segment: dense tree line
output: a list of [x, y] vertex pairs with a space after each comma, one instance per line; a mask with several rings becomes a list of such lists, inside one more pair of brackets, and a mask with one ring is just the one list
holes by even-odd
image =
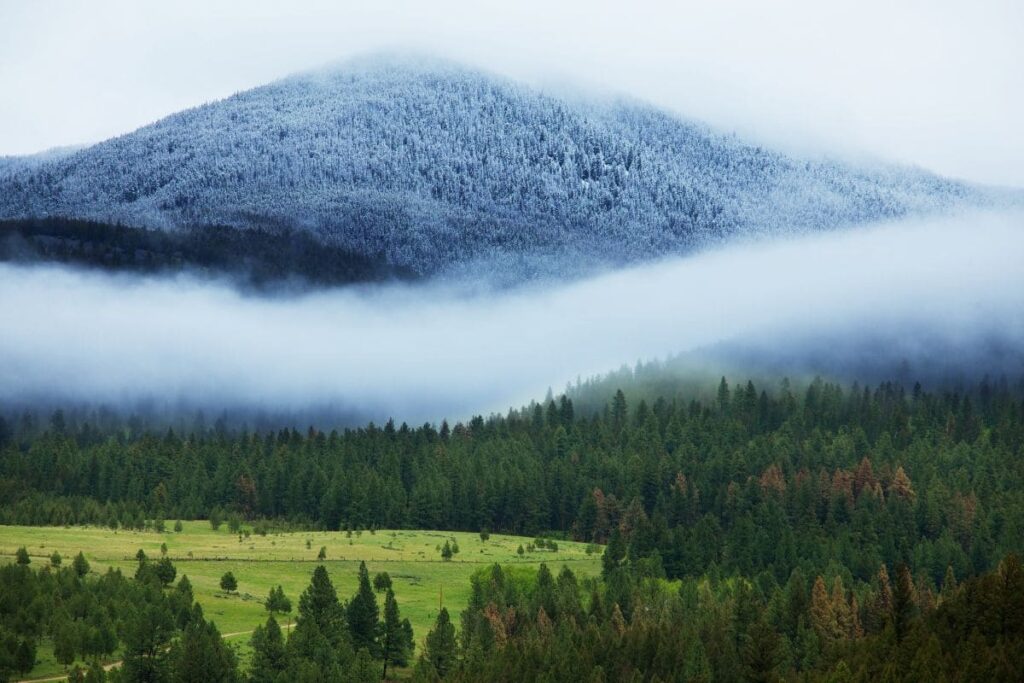
[[510, 572], [496, 565], [475, 575], [458, 639], [447, 611], [441, 612], [414, 671], [417, 680], [498, 681], [770, 681], [784, 679], [810, 681], [1020, 681], [1024, 648], [1024, 572], [1019, 557], [1011, 554], [991, 572], [958, 584], [951, 574], [938, 593], [916, 587], [905, 564], [895, 568], [891, 578], [884, 564], [872, 581], [845, 585], [840, 572], [829, 580], [804, 576], [797, 569], [785, 584], [767, 586], [743, 577], [687, 579], [678, 586], [616, 568], [600, 581], [580, 583], [567, 567], [555, 575], [547, 568]]
[[357, 254], [332, 244], [326, 244], [305, 233], [288, 230], [258, 229], [243, 230], [224, 226], [193, 226], [171, 231], [141, 229], [92, 221], [57, 218], [0, 221], [0, 260], [21, 263], [53, 262], [107, 270], [147, 274], [177, 274], [183, 270], [212, 277], [230, 276], [245, 286], [266, 287], [300, 284], [327, 286], [412, 277], [411, 271], [385, 264], [382, 255]]
[[612, 545], [616, 554], [648, 573], [675, 578], [717, 571], [786, 580], [795, 568], [817, 573], [838, 562], [857, 580], [867, 580], [880, 566], [906, 563], [938, 584], [950, 565], [960, 577], [990, 569], [1006, 553], [1024, 551], [1024, 402], [1004, 383], [983, 382], [968, 392], [928, 392], [885, 383], [871, 390], [816, 381], [798, 392], [784, 383], [770, 394], [749, 382], [731, 386], [724, 380], [711, 400], [638, 400], [631, 407], [620, 390], [599, 412], [576, 416], [573, 401], [565, 396], [503, 416], [440, 427], [374, 426], [326, 434], [315, 429], [241, 434], [213, 428], [192, 434], [154, 433], [108, 422], [102, 428], [82, 415], [72, 422], [59, 412], [46, 422], [13, 415], [0, 424], [0, 522], [23, 524], [98, 524], [142, 528], [156, 520], [183, 518], [269, 519], [330, 529], [383, 527], [502, 531], [535, 535], [542, 532]]
[[119, 655], [123, 660], [122, 670], [112, 678], [134, 682], [168, 680], [168, 672], [181, 670], [196, 654], [181, 651], [190, 642], [216, 655], [228, 670], [236, 669], [235, 654], [224, 645], [214, 625], [204, 619], [201, 608], [194, 601], [189, 579], [182, 575], [174, 585], [176, 572], [167, 560], [149, 564], [143, 557], [133, 578], [112, 569], [98, 576], [81, 553], [64, 567], [58, 554], [42, 561], [37, 569], [32, 566], [37, 561], [23, 548], [18, 551], [17, 562], [0, 567], [0, 680], [28, 672], [35, 666], [38, 645], [45, 640], [51, 644], [57, 662], [67, 667], [76, 662], [90, 662], [85, 671], [76, 665], [71, 675], [74, 679], [103, 682], [108, 676], [100, 664]]
[[[265, 604], [270, 616], [250, 637], [254, 656], [247, 672], [240, 672], [236, 651], [225, 643], [214, 623], [206, 620], [186, 575], [177, 579], [173, 564], [165, 558], [152, 563], [140, 549], [133, 579], [112, 568], [102, 575], [91, 574], [88, 562], [80, 553], [68, 567], [61, 567], [57, 556], [36, 571], [26, 550], [21, 548], [16, 563], [0, 566], [0, 682], [32, 670], [40, 641], [50, 642], [57, 661], [65, 666], [72, 681], [124, 683], [271, 683], [275, 681], [369, 683], [387, 675], [388, 667], [407, 667], [415, 644], [410, 621], [402, 618], [391, 586], [384, 587], [383, 615], [364, 563], [360, 566], [358, 592], [348, 601], [340, 602], [326, 569], [320, 564], [313, 572], [310, 585], [300, 596], [294, 630], [286, 635], [275, 616], [291, 611], [290, 601], [279, 587], [271, 591]], [[120, 657], [111, 668], [102, 664]]]
[[286, 637], [272, 612], [265, 625], [258, 627], [251, 637], [253, 656], [247, 680], [253, 683], [295, 682], [371, 682], [386, 678], [389, 667], [405, 667], [411, 659], [414, 644], [412, 628], [408, 620], [401, 618], [397, 602], [390, 587], [385, 588], [384, 607], [382, 615], [364, 562], [360, 564], [358, 592], [344, 604], [339, 600], [326, 568], [321, 565], [314, 570], [309, 586], [300, 597], [294, 630]]
[[[490, 568], [473, 577], [470, 604], [457, 620], [445, 609], [413, 657], [413, 638], [383, 574], [375, 579], [361, 566], [358, 592], [342, 603], [322, 566], [301, 598], [292, 635], [276, 621], [292, 605], [273, 590], [266, 604], [272, 616], [253, 635], [252, 681], [371, 680], [410, 664], [422, 680], [810, 680], [1016, 680], [1020, 674], [1024, 580], [1018, 556], [1024, 544], [1024, 400], [1006, 381], [982, 381], [968, 389], [932, 391], [890, 383], [845, 388], [819, 379], [799, 389], [784, 381], [770, 390], [722, 379], [713, 390], [684, 395], [677, 386], [659, 394], [594, 384], [502, 416], [437, 427], [386, 424], [326, 434], [315, 429], [252, 433], [196, 422], [188, 433], [155, 431], [108, 413], [7, 414], [0, 423], [0, 522], [165, 527], [167, 519], [209, 517], [213, 524], [295, 525], [331, 528], [415, 527], [545, 534], [604, 544], [601, 578], [580, 580], [567, 569]], [[58, 585], [89, 585], [78, 559], [49, 558], [50, 567], [33, 573], [20, 552], [0, 597], [4, 666], [14, 672], [40, 638], [52, 638], [71, 659], [123, 649], [126, 663], [115, 676], [135, 681], [132, 666], [157, 667], [171, 680], [194, 680], [196, 660], [222, 668], [225, 682], [240, 676], [232, 656], [183, 590], [170, 561], [141, 557], [134, 581], [112, 573], [95, 580], [114, 601], [157, 605], [150, 611], [69, 607], [70, 599], [14, 600], [14, 595], [52, 595]], [[131, 619], [142, 619], [152, 638], [130, 645]], [[28, 576], [46, 589], [19, 589]]]

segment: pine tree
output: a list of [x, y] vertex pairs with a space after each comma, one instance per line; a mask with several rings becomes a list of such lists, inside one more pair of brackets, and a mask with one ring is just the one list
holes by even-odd
[[868, 615], [870, 619], [867, 627], [869, 632], [879, 632], [893, 619], [893, 592], [887, 566], [881, 565], [876, 577], [877, 585], [873, 601], [869, 606]]
[[909, 567], [901, 562], [897, 569], [897, 578], [894, 586], [892, 600], [892, 618], [897, 642], [901, 642], [906, 635], [914, 612], [915, 606], [914, 586]]
[[86, 576], [90, 570], [90, 565], [82, 552], [79, 552], [73, 560], [72, 566], [76, 574], [80, 577]]
[[950, 599], [955, 594], [957, 587], [957, 583], [952, 565], [948, 565], [944, 577], [941, 592], [941, 597], [943, 601]]
[[369, 577], [365, 562], [361, 562], [359, 567], [358, 586], [357, 593], [348, 604], [347, 615], [350, 635], [354, 649], [366, 648], [369, 653], [375, 657], [379, 656], [379, 610], [374, 592]]
[[850, 605], [847, 601], [846, 596], [841, 577], [838, 575], [834, 578], [832, 591], [830, 599], [831, 607], [836, 623], [836, 634], [838, 638], [852, 638], [855, 631], [854, 620], [851, 610]]
[[427, 660], [439, 677], [444, 678], [455, 669], [457, 662], [457, 649], [454, 626], [451, 622], [447, 609], [442, 607], [436, 620], [434, 627], [428, 634], [425, 641], [425, 648], [424, 659]]
[[254, 631], [250, 641], [253, 652], [250, 667], [250, 683], [275, 683], [288, 666], [286, 647], [282, 632], [272, 613], [268, 618], [266, 624], [258, 627]]
[[66, 672], [69, 665], [74, 662], [76, 654], [76, 647], [75, 630], [70, 620], [65, 616], [60, 618], [52, 628], [53, 632], [53, 643], [54, 657], [58, 663], [62, 664]]
[[810, 621], [816, 632], [824, 643], [830, 643], [839, 637], [839, 625], [833, 607], [832, 601], [826, 589], [824, 579], [819, 575], [813, 584], [809, 610]]
[[611, 618], [611, 625], [613, 629], [618, 636], [623, 636], [626, 630], [626, 624], [624, 616], [618, 603], [617, 602], [613, 604]]
[[365, 649], [360, 649], [356, 655], [351, 665], [346, 673], [346, 681], [353, 683], [376, 683], [380, 680], [379, 675], [379, 670], [370, 653]]
[[277, 614], [283, 614], [290, 613], [292, 609], [291, 601], [284, 593], [282, 586], [279, 585], [275, 588], [271, 588], [267, 599], [265, 603], [265, 608], [273, 616]]
[[381, 636], [381, 645], [382, 657], [384, 661], [383, 678], [387, 679], [387, 670], [389, 663], [398, 666], [406, 666], [411, 653], [408, 649], [407, 635], [404, 630], [397, 603], [392, 590], [388, 587], [385, 598], [383, 630]]
[[780, 636], [770, 624], [762, 617], [753, 623], [747, 631], [743, 645], [742, 654], [745, 678], [752, 683], [768, 683], [777, 679], [776, 670], [780, 660]]
[[194, 607], [191, 619], [183, 631], [181, 636], [171, 647], [168, 658], [171, 683], [232, 683], [238, 680], [238, 668], [237, 657], [233, 649], [222, 639], [218, 630], [214, 624], [205, 620], [201, 607], [197, 603]]
[[85, 683], [106, 683], [107, 679], [106, 672], [98, 661], [94, 661], [90, 666], [85, 677]]
[[626, 547], [625, 543], [617, 527], [612, 532], [602, 558], [602, 574], [606, 577], [613, 571], [620, 566], [626, 555]]
[[998, 567], [996, 574], [1000, 584], [1001, 599], [1000, 622], [1000, 631], [1002, 636], [1008, 640], [1016, 638], [1017, 642], [1024, 642], [1024, 565], [1017, 554], [1011, 553], [1005, 557]]
[[310, 625], [316, 631], [323, 635], [331, 645], [336, 646], [344, 640], [346, 633], [344, 612], [338, 600], [336, 592], [326, 570], [322, 565], [318, 565], [313, 573], [310, 584], [300, 597], [296, 626], [296, 632], [303, 624]]
[[174, 582], [176, 575], [176, 569], [170, 559], [166, 557], [163, 557], [156, 563], [154, 573], [160, 581], [162, 585], [167, 586]]
[[37, 649], [36, 642], [29, 638], [22, 638], [18, 643], [15, 651], [12, 657], [14, 670], [18, 671], [19, 673], [26, 674], [35, 666], [36, 661]]
[[137, 608], [126, 621], [124, 640], [124, 653], [121, 674], [126, 681], [167, 681], [167, 647], [174, 632], [174, 623], [168, 610], [161, 605], [144, 603]]
[[16, 556], [16, 563], [19, 565], [26, 566], [30, 564], [31, 560], [26, 548], [23, 546], [18, 548], [15, 554]]

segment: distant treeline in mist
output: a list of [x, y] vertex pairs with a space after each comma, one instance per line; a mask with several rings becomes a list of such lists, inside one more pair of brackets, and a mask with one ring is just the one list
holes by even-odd
[[183, 272], [213, 277], [229, 277], [246, 286], [265, 287], [284, 283], [329, 286], [413, 278], [407, 269], [387, 264], [383, 256], [375, 258], [325, 243], [304, 232], [266, 229], [241, 229], [224, 226], [198, 226], [167, 231], [150, 230], [92, 221], [59, 218], [0, 221], [0, 261], [23, 263], [51, 262], [116, 272], [174, 275]]

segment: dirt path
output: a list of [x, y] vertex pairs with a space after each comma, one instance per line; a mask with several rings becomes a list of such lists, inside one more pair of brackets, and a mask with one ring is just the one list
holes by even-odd
[[[16, 683], [44, 683], [62, 681], [68, 680], [69, 674], [62, 674], [62, 675], [40, 678], [19, 679]], [[247, 630], [221, 634], [222, 639], [226, 639], [239, 636], [251, 634], [255, 630]], [[109, 671], [121, 665], [124, 660], [118, 660], [103, 665], [104, 671]], [[282, 627], [283, 632], [293, 628], [294, 623]]]

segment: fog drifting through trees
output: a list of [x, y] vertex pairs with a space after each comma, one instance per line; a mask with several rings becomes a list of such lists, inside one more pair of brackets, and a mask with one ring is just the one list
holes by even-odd
[[260, 297], [186, 275], [173, 278], [132, 278], [49, 267], [0, 266], [0, 393], [5, 400], [48, 398], [113, 402], [186, 399], [190, 404], [292, 410], [327, 404], [341, 408], [356, 402], [380, 413], [369, 417], [417, 421], [466, 416], [470, 411], [499, 410], [541, 396], [547, 387], [616, 368], [627, 359], [651, 359], [726, 342], [750, 344], [841, 334], [847, 343], [887, 335], [894, 343], [861, 350], [868, 355], [915, 354], [914, 339], [942, 339], [959, 348], [998, 339], [1019, 344], [1024, 338], [1024, 215], [987, 213], [876, 226], [847, 232], [731, 246], [694, 256], [611, 273], [573, 284], [471, 294], [440, 284], [344, 288], [295, 296]]

